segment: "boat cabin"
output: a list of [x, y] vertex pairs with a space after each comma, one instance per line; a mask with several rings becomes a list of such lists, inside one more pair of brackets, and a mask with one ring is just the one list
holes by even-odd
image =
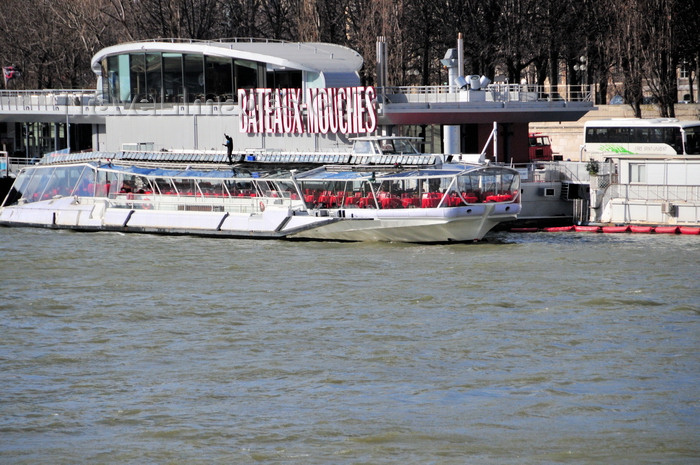
[[[26, 168], [21, 172], [3, 205], [25, 204], [73, 196], [78, 202], [105, 198], [113, 207], [172, 209], [177, 210], [226, 211], [230, 209], [240, 211], [243, 207], [257, 210], [271, 204], [304, 210], [311, 209], [368, 208], [391, 209], [454, 207], [482, 203], [515, 202], [519, 194], [519, 177], [516, 171], [507, 168], [491, 166], [447, 165], [439, 169], [432, 168], [400, 169], [376, 171], [335, 170], [330, 167], [321, 167], [302, 173], [275, 170], [250, 172], [215, 169], [169, 169], [89, 163], [53, 166], [39, 165]], [[249, 202], [252, 197], [263, 202]]]

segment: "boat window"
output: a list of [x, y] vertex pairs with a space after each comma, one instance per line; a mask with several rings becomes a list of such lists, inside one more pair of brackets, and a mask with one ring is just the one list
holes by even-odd
[[474, 171], [458, 176], [456, 187], [467, 202], [471, 203], [475, 202], [494, 201], [508, 201], [514, 199], [519, 190], [519, 176], [513, 172], [496, 168], [485, 169]]
[[232, 62], [231, 58], [221, 57], [205, 56], [205, 72], [206, 80], [205, 85], [206, 99], [216, 102], [225, 102], [226, 100], [233, 99], [233, 79]]
[[387, 141], [382, 141], [380, 146], [381, 150], [381, 153], [386, 154], [391, 154], [395, 153], [394, 145], [392, 140], [385, 140]]
[[86, 166], [81, 173], [79, 180], [76, 183], [75, 191], [72, 194], [85, 197], [90, 197], [94, 196], [95, 187], [95, 173], [94, 169]]
[[127, 102], [131, 100], [130, 95], [131, 90], [130, 81], [129, 55], [124, 54], [122, 55], [107, 57], [108, 78], [106, 84], [108, 88], [105, 94], [108, 95], [111, 102], [116, 103]]
[[150, 102], [162, 102], [163, 93], [162, 78], [162, 57], [161, 53], [146, 53], [146, 83], [148, 87], [147, 100]]
[[45, 188], [49, 183], [53, 172], [56, 168], [40, 169], [32, 178], [26, 189], [26, 193], [29, 197], [29, 201], [35, 201], [44, 200], [48, 198], [44, 196]]
[[231, 196], [244, 196], [256, 193], [254, 183], [250, 181], [232, 180], [226, 180], [225, 184]]
[[267, 86], [271, 88], [280, 89], [290, 88], [294, 89], [298, 89], [302, 88], [302, 72], [299, 70], [273, 70], [275, 69], [267, 71]]
[[398, 139], [394, 141], [394, 152], [398, 154], [417, 154], [418, 152], [414, 145], [408, 140]]
[[145, 54], [130, 54], [130, 87], [131, 85], [130, 94], [130, 98], [133, 102], [138, 103], [142, 101], [148, 101], [148, 91], [146, 83], [146, 67]]
[[65, 167], [57, 167], [53, 174], [45, 191], [52, 197], [55, 196], [70, 196], [75, 190], [82, 173], [84, 166], [67, 166]]
[[353, 152], [357, 154], [373, 154], [372, 145], [370, 141], [359, 140], [354, 142], [353, 148]]
[[178, 53], [162, 53], [163, 63], [163, 91], [165, 102], [174, 102], [178, 103], [183, 101], [183, 77], [182, 54]]
[[152, 181], [156, 189], [160, 194], [165, 195], [172, 195], [176, 193], [171, 181], [169, 178], [154, 178]]
[[197, 189], [195, 183], [194, 179], [184, 178], [176, 178], [173, 179], [177, 193], [182, 196], [190, 196], [195, 195]]
[[278, 193], [281, 197], [294, 199], [298, 198], [298, 196], [295, 185], [290, 181], [278, 181], [274, 184], [276, 184], [276, 189]]
[[235, 89], [234, 100], [237, 100], [237, 91], [240, 89], [252, 89], [258, 87], [258, 66], [256, 62], [244, 60], [234, 60], [234, 73]]
[[184, 80], [185, 95], [184, 100], [191, 103], [198, 99], [204, 104], [204, 71], [203, 56], [201, 55], [186, 54], [183, 58]]
[[20, 172], [11, 189], [4, 201], [3, 206], [7, 206], [15, 204], [21, 197], [28, 201], [32, 201], [31, 197], [28, 193], [28, 188], [34, 175], [38, 175], [38, 169], [29, 168]]

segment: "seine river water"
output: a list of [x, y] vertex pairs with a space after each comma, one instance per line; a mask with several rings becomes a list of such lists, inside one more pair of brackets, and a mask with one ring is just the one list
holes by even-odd
[[258, 241], [2, 228], [0, 236], [0, 464], [402, 464], [635, 464], [700, 462], [700, 310], [699, 272], [700, 240], [697, 236], [611, 235], [584, 233], [496, 233], [480, 244], [432, 245]]

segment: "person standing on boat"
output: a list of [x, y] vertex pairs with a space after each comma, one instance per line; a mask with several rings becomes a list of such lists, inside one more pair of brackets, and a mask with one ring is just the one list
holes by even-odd
[[230, 136], [225, 133], [224, 134], [224, 135], [226, 139], [226, 143], [222, 145], [226, 146], [227, 150], [227, 155], [229, 163], [229, 164], [233, 164], [232, 154], [233, 146], [233, 140]]

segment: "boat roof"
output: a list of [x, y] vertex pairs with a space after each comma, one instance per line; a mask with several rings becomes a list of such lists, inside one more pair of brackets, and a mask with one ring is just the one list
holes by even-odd
[[[368, 179], [373, 177], [379, 180], [395, 180], [420, 177], [422, 178], [431, 177], [440, 178], [458, 175], [470, 171], [487, 168], [483, 165], [457, 164], [443, 165], [442, 169], [417, 169], [394, 171], [352, 171], [348, 170], [338, 171], [323, 167], [303, 173], [295, 174], [295, 179], [302, 181], [310, 181], [353, 180]], [[509, 168], [505, 167], [487, 167], [501, 170], [514, 171]]]
[[284, 68], [327, 73], [358, 73], [363, 64], [363, 58], [359, 53], [347, 47], [335, 44], [316, 42], [289, 42], [277, 40], [245, 38], [233, 38], [207, 41], [190, 39], [156, 39], [120, 44], [104, 48], [94, 55], [91, 62], [93, 71], [98, 74], [101, 72], [101, 62], [106, 56], [133, 53], [161, 52], [202, 54], [210, 56], [228, 57], [265, 63], [279, 69]]
[[335, 170], [325, 166], [299, 173], [285, 170], [262, 170], [258, 171], [223, 169], [173, 169], [124, 165], [110, 163], [85, 162], [81, 163], [58, 165], [34, 165], [33, 168], [48, 168], [78, 166], [87, 166], [109, 172], [138, 176], [152, 177], [185, 178], [205, 180], [240, 179], [252, 179], [289, 180], [293, 177], [300, 181], [348, 181], [374, 178], [381, 180], [394, 180], [421, 177], [421, 178], [432, 177], [439, 178], [453, 176], [479, 169], [491, 169], [513, 171], [509, 168], [466, 164], [448, 164], [439, 169], [420, 169], [381, 171], [357, 170]]

